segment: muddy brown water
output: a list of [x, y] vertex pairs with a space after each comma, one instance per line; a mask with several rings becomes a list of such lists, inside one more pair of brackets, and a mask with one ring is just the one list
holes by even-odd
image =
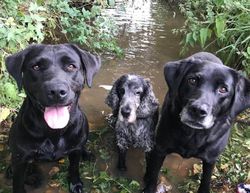
[[[119, 46], [123, 48], [125, 56], [120, 59], [107, 55], [102, 55], [102, 67], [94, 79], [94, 83], [91, 89], [85, 88], [82, 93], [80, 99], [80, 104], [86, 113], [88, 118], [91, 130], [101, 129], [107, 127], [107, 122], [104, 118], [112, 111], [103, 103], [107, 95], [108, 91], [100, 87], [100, 85], [112, 85], [113, 82], [122, 75], [128, 73], [138, 74], [150, 79], [156, 96], [162, 104], [167, 88], [163, 74], [163, 65], [169, 61], [179, 59], [180, 46], [179, 44], [181, 37], [172, 34], [171, 30], [182, 26], [184, 19], [174, 6], [170, 7], [165, 1], [155, 0], [137, 0], [135, 1], [129, 0], [125, 2], [120, 0], [117, 3], [117, 8], [107, 10], [107, 14], [115, 16], [115, 20], [119, 26], [118, 40]], [[165, 159], [164, 166], [171, 170], [172, 180], [167, 179], [167, 184], [172, 184], [173, 186], [187, 176], [188, 171], [197, 160], [193, 159], [185, 160], [175, 154], [169, 156]], [[128, 171], [123, 175], [132, 179], [142, 182], [142, 178], [144, 173], [144, 153], [140, 150], [132, 149], [128, 152], [127, 163]], [[56, 188], [52, 188], [47, 185], [47, 181], [45, 181], [42, 187], [38, 189], [29, 191], [29, 193], [42, 193], [40, 192], [59, 193], [63, 192]], [[116, 155], [115, 152], [109, 164], [109, 171], [112, 175], [117, 176], [121, 175], [116, 168]], [[47, 174], [51, 165], [43, 166], [44, 173]], [[170, 192], [179, 193], [175, 188]]]

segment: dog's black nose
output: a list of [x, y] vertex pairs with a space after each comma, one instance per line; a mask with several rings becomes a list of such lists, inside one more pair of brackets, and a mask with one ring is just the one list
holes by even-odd
[[131, 112], [131, 108], [127, 106], [121, 108], [121, 113], [123, 117], [128, 118]]
[[199, 118], [203, 118], [207, 116], [208, 114], [208, 109], [207, 105], [192, 105], [188, 108], [190, 109], [188, 110], [191, 116]]
[[48, 90], [48, 96], [50, 99], [57, 100], [61, 100], [65, 98], [66, 98], [67, 94], [68, 96], [68, 91], [66, 87], [63, 85], [57, 85], [50, 87]]

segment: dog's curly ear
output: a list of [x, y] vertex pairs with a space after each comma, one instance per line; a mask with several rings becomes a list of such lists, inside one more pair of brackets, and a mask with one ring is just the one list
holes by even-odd
[[159, 104], [158, 100], [155, 96], [152, 86], [149, 79], [144, 79], [145, 81], [144, 91], [144, 95], [141, 100], [140, 105], [137, 110], [137, 117], [142, 118], [149, 117], [147, 116], [152, 116], [159, 108]]
[[113, 113], [117, 111], [118, 113], [119, 103], [120, 100], [118, 94], [118, 90], [120, 86], [124, 81], [125, 77], [125, 75], [122, 76], [115, 81], [112, 87], [112, 88], [107, 96], [105, 100], [105, 102], [111, 109], [112, 107]]
[[234, 70], [232, 70], [236, 82], [235, 91], [234, 101], [231, 109], [233, 117], [237, 115], [246, 109], [250, 107], [250, 80], [246, 78], [238, 72]]
[[88, 87], [91, 87], [92, 85], [92, 81], [94, 76], [99, 70], [101, 66], [101, 60], [99, 56], [95, 55], [92, 54], [85, 50], [81, 49], [77, 46], [73, 44], [67, 44], [70, 46], [77, 52], [80, 57], [83, 67], [83, 68], [85, 71], [86, 79]]
[[30, 50], [33, 47], [31, 46], [21, 51], [7, 57], [5, 61], [7, 70], [9, 73], [15, 80], [17, 84], [19, 91], [21, 91], [22, 87], [22, 69], [25, 58], [27, 54]]

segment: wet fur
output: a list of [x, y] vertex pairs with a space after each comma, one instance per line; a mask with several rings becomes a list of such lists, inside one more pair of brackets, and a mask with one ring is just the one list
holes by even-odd
[[[29, 177], [27, 173], [30, 163], [41, 161], [53, 161], [69, 156], [69, 173], [68, 180], [70, 193], [82, 193], [83, 185], [79, 175], [79, 161], [83, 155], [88, 155], [84, 148], [86, 142], [88, 137], [88, 124], [86, 116], [79, 107], [78, 100], [80, 93], [84, 86], [84, 82], [91, 86], [93, 77], [100, 67], [100, 58], [85, 51], [72, 44], [47, 45], [40, 44], [33, 45], [11, 56], [7, 57], [6, 62], [7, 69], [12, 76], [16, 81], [19, 89], [24, 88], [27, 96], [23, 103], [15, 121], [10, 130], [9, 141], [10, 149], [12, 153], [12, 158], [11, 158], [13, 174], [13, 193], [26, 193], [24, 185], [27, 180], [25, 176]], [[68, 125], [64, 128], [56, 130], [50, 129], [43, 117], [45, 107], [52, 105], [61, 105], [66, 104], [71, 101], [70, 118]], [[63, 100], [54, 101], [48, 97], [47, 89], [57, 87], [62, 85], [67, 88], [67, 97]], [[64, 67], [72, 63], [78, 68], [71, 72], [66, 71]], [[41, 65], [41, 69], [37, 71], [32, 68], [37, 64]], [[34, 177], [32, 184], [40, 178]]]
[[[200, 158], [203, 163], [203, 168], [202, 179], [197, 193], [210, 193], [210, 182], [214, 166], [217, 159], [227, 144], [230, 133], [230, 129], [234, 119], [237, 115], [245, 109], [250, 107], [250, 81], [234, 70], [223, 65], [219, 58], [210, 53], [204, 52], [200, 52], [182, 60], [170, 62], [165, 65], [164, 72], [165, 78], [169, 88], [164, 101], [159, 124], [156, 136], [156, 144], [147, 160], [147, 164], [146, 173], [144, 177], [145, 185], [144, 193], [154, 193], [156, 189], [158, 174], [166, 155], [175, 152], [186, 158], [193, 157]], [[194, 103], [199, 109], [203, 104], [207, 104], [210, 109], [206, 111], [205, 115], [209, 114], [214, 117], [214, 122], [211, 122], [211, 127], [201, 129], [200, 124], [197, 129], [187, 125], [185, 118], [181, 119], [183, 109], [188, 109], [191, 114], [194, 113], [189, 109]], [[198, 73], [200, 77], [195, 85], [188, 84], [189, 77]], [[226, 84], [229, 92], [217, 94], [221, 84]], [[187, 118], [199, 122], [201, 118], [189, 117]]]
[[[155, 129], [158, 119], [158, 112], [159, 104], [152, 90], [152, 87], [149, 81], [140, 76], [136, 75], [132, 75], [124, 75], [117, 79], [113, 85], [112, 89], [108, 95], [106, 99], [106, 104], [112, 108], [113, 114], [114, 120], [115, 118], [114, 126], [116, 134], [116, 140], [118, 148], [119, 155], [118, 162], [118, 168], [121, 170], [126, 170], [125, 158], [127, 149], [131, 147], [142, 148], [145, 152], [149, 152], [153, 148], [154, 142]], [[135, 111], [135, 120], [131, 123], [124, 119], [121, 114], [121, 108], [126, 106], [132, 106], [131, 109]], [[135, 90], [140, 90], [140, 95], [134, 95], [134, 87], [136, 88]], [[134, 108], [134, 103], [139, 104]], [[123, 93], [122, 89], [125, 90]]]

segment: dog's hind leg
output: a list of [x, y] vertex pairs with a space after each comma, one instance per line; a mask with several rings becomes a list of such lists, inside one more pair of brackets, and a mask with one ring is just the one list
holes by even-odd
[[80, 178], [79, 171], [79, 165], [81, 157], [81, 151], [73, 151], [75, 152], [71, 152], [68, 157], [69, 157], [69, 164], [68, 173], [69, 191], [71, 193], [83, 193], [83, 184]]
[[118, 161], [117, 168], [121, 171], [125, 171], [127, 170], [126, 161], [126, 156], [127, 150], [119, 148], [119, 146], [117, 147], [118, 149]]
[[27, 168], [27, 164], [26, 162], [23, 162], [19, 163], [13, 163], [12, 167], [13, 173], [13, 193], [26, 193], [24, 186], [25, 177], [25, 173]]
[[203, 170], [201, 182], [200, 186], [198, 190], [198, 193], [209, 193], [210, 187], [211, 178], [214, 166], [215, 166], [215, 163], [208, 163], [205, 161], [203, 161]]
[[146, 172], [144, 178], [145, 187], [143, 191], [143, 193], [155, 193], [157, 186], [158, 175], [161, 167], [165, 158], [165, 154], [164, 154], [160, 152], [155, 148], [150, 152], [146, 154]]

